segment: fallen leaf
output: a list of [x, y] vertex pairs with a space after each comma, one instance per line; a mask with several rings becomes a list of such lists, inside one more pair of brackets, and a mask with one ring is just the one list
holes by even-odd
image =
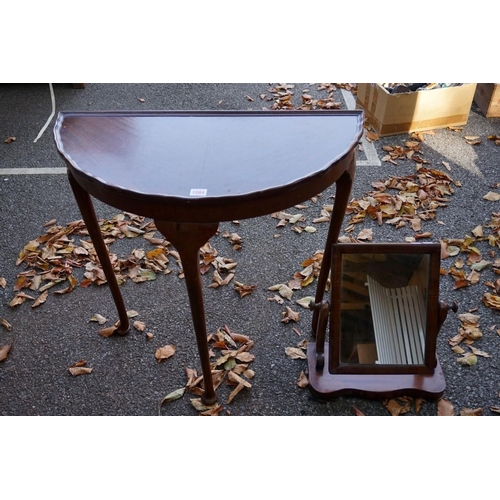
[[235, 356], [236, 359], [245, 363], [248, 363], [254, 360], [255, 358], [256, 357], [252, 354], [247, 352], [241, 352]]
[[490, 358], [491, 356], [487, 353], [472, 346], [473, 345], [468, 345], [469, 349], [471, 350], [474, 355], [484, 357]]
[[220, 407], [219, 403], [215, 403], [211, 405], [206, 405], [202, 402], [201, 398], [195, 398], [190, 400], [190, 401], [192, 405], [196, 410], [201, 412], [212, 411]]
[[16, 296], [11, 301], [9, 304], [10, 307], [16, 307], [16, 306], [21, 304], [27, 299], [31, 300], [35, 300], [35, 298], [26, 294], [21, 292], [21, 293], [16, 294]]
[[250, 340], [248, 336], [232, 332], [231, 332], [227, 326], [224, 327], [224, 328], [233, 340], [236, 342], [244, 344], [248, 342]]
[[0, 346], [0, 361], [2, 361], [6, 359], [11, 349], [12, 345], [3, 345], [5, 346]]
[[303, 350], [299, 348], [295, 347], [286, 347], [285, 350], [286, 355], [292, 359], [307, 359], [307, 357]]
[[160, 362], [164, 359], [167, 359], [175, 354], [176, 349], [175, 346], [171, 345], [167, 345], [165, 346], [157, 349], [156, 353], [155, 354], [156, 359]]
[[103, 316], [99, 314], [94, 314], [90, 320], [89, 321], [93, 322], [97, 322], [101, 325], [105, 323], [106, 323], [107, 319]]
[[423, 399], [421, 398], [416, 398], [415, 401], [415, 411], [417, 414], [420, 413], [421, 408], [423, 403]]
[[366, 240], [371, 241], [373, 238], [373, 230], [370, 228], [366, 228], [362, 230], [361, 230], [357, 237], [358, 240]]
[[256, 285], [246, 285], [242, 283], [239, 282], [235, 282], [235, 289], [239, 294], [241, 298], [251, 294], [256, 288]]
[[306, 309], [310, 309], [310, 304], [313, 304], [315, 300], [313, 296], [308, 296], [304, 297], [295, 301], [295, 303]]
[[3, 276], [1, 279], [0, 277], [0, 288], [1, 286], [4, 290], [6, 288], [6, 284], [7, 284], [6, 280]]
[[457, 362], [461, 365], [472, 366], [476, 364], [477, 362], [477, 356], [471, 353], [468, 353], [457, 359]]
[[13, 330], [12, 329], [12, 325], [4, 318], [2, 318], [0, 324], [9, 331]]
[[500, 200], [500, 194], [490, 191], [484, 197], [483, 195], [483, 199], [490, 201], [496, 201]]
[[392, 416], [398, 416], [406, 413], [411, 410], [411, 403], [412, 399], [408, 397], [404, 397], [394, 398], [387, 400], [383, 401], [383, 403], [386, 408]]
[[140, 321], [135, 321], [133, 324], [133, 326], [137, 331], [142, 332], [145, 330], [146, 326], [146, 325], [144, 322]]
[[289, 300], [291, 300], [291, 299], [293, 295], [293, 290], [288, 287], [287, 285], [283, 284], [282, 284], [279, 289], [278, 292], [281, 296]]
[[99, 333], [102, 336], [106, 338], [110, 337], [111, 336], [116, 332], [117, 328], [117, 326], [112, 326], [100, 330]]
[[487, 261], [483, 259], [484, 260], [482, 260], [471, 265], [471, 269], [472, 269], [477, 272], [480, 272], [491, 264], [491, 261]]
[[241, 384], [245, 387], [250, 388], [253, 386], [250, 383], [241, 377], [233, 371], [229, 371], [228, 374], [228, 380], [236, 384]]
[[478, 408], [474, 409], [464, 408], [464, 409], [460, 411], [460, 416], [481, 416], [483, 415], [483, 411], [482, 408]]
[[483, 229], [481, 225], [477, 225], [472, 231], [472, 232], [476, 238], [477, 236], [478, 238], [483, 237]]
[[89, 374], [92, 372], [92, 368], [84, 366], [88, 363], [84, 360], [80, 360], [72, 365], [69, 369], [70, 373], [74, 376], [82, 375], [85, 374]]
[[352, 408], [355, 415], [356, 416], [366, 416], [362, 411], [357, 408], [358, 407], [353, 406]]
[[300, 314], [299, 313], [294, 311], [288, 306], [286, 306], [286, 312], [282, 312], [283, 319], [281, 320], [283, 323], [287, 323], [291, 321], [298, 322], [300, 318]]
[[307, 377], [304, 372], [302, 370], [297, 381], [297, 385], [301, 388], [304, 388], [308, 386], [309, 385], [309, 381]]
[[465, 136], [465, 139], [468, 144], [473, 145], [477, 145], [481, 144], [481, 141], [479, 136]]
[[230, 394], [227, 399], [226, 404], [230, 404], [239, 392], [240, 392], [244, 389], [245, 385], [241, 383], [240, 382]]
[[16, 137], [14, 136], [9, 136], [11, 137], [7, 137], [4, 141], [5, 143], [9, 144], [15, 141], [16, 141]]
[[160, 406], [167, 402], [173, 401], [178, 399], [182, 397], [184, 394], [186, 387], [181, 388], [171, 392], [161, 400]]
[[437, 406], [437, 416], [454, 416], [455, 414], [454, 408], [451, 402], [445, 399], [442, 398], [438, 401]]
[[365, 136], [366, 138], [369, 142], [374, 141], [378, 141], [379, 139], [378, 133], [377, 135], [376, 133], [369, 131], [365, 131]]
[[483, 302], [486, 306], [496, 310], [500, 310], [500, 296], [489, 293], [485, 293], [483, 296], [482, 300]]
[[32, 305], [31, 307], [33, 308], [37, 307], [42, 304], [47, 300], [48, 296], [48, 291], [44, 291], [35, 301]]

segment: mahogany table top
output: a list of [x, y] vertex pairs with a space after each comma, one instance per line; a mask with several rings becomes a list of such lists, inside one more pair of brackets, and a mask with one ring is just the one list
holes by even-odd
[[363, 115], [361, 110], [347, 111], [230, 111], [60, 112], [54, 130], [57, 147], [74, 177], [92, 195], [110, 205], [143, 215], [179, 222], [218, 222], [263, 215], [292, 206], [311, 197], [335, 182], [345, 168], [338, 166], [356, 145], [362, 135]]

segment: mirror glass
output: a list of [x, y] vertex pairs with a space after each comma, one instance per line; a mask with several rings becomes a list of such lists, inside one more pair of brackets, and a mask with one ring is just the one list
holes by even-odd
[[340, 299], [340, 364], [415, 365], [424, 365], [425, 351], [425, 337], [427, 318], [430, 254], [371, 253], [346, 253], [342, 255]]

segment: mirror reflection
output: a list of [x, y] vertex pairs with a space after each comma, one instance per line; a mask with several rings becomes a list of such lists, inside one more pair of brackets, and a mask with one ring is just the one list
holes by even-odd
[[430, 255], [425, 254], [363, 253], [342, 254], [342, 272], [340, 298], [341, 304], [340, 333], [340, 362], [344, 364], [419, 365], [424, 364]]

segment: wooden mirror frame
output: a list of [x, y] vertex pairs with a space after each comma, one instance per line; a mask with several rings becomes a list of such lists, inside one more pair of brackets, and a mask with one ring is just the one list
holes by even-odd
[[[332, 254], [332, 276], [330, 326], [329, 356], [328, 367], [330, 374], [432, 374], [437, 364], [436, 351], [436, 339], [440, 327], [439, 314], [439, 296], [440, 262], [441, 247], [439, 243], [417, 242], [419, 243], [372, 243], [334, 244]], [[343, 257], [348, 254], [412, 254], [429, 255], [427, 299], [427, 311], [425, 335], [424, 364], [379, 364], [341, 363], [341, 300], [343, 273]]]

